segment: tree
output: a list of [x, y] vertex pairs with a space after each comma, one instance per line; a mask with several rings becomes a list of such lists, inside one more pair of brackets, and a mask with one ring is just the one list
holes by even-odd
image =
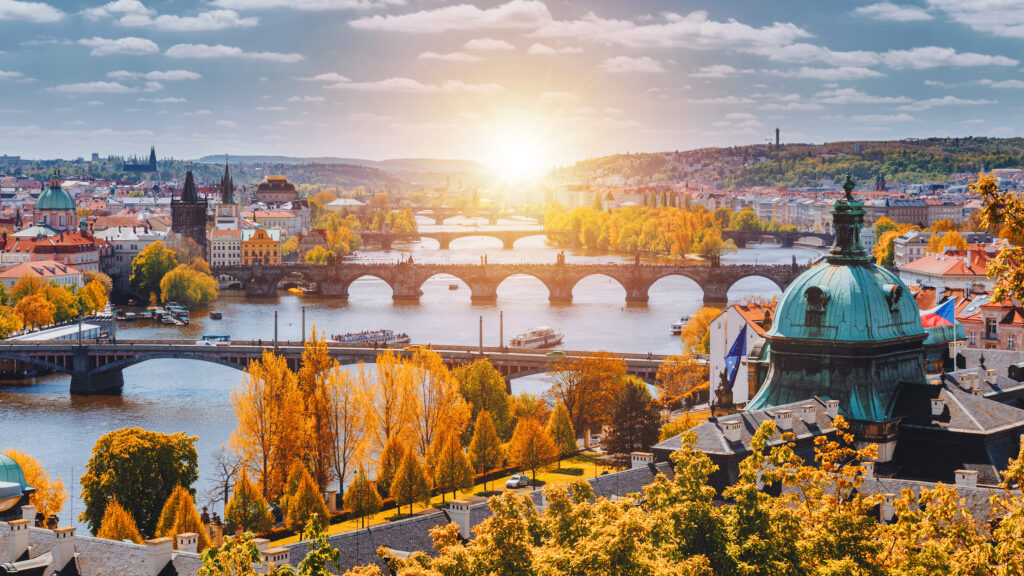
[[281, 255], [287, 255], [292, 254], [296, 252], [298, 248], [298, 236], [291, 236], [281, 244]]
[[389, 495], [391, 491], [391, 486], [401, 464], [405, 458], [408, 449], [399, 438], [396, 436], [391, 438], [385, 443], [384, 447], [379, 456], [378, 463], [378, 471], [376, 477], [378, 487], [382, 494]]
[[312, 517], [328, 518], [328, 512], [322, 495], [314, 479], [306, 468], [302, 467], [301, 477], [296, 491], [288, 500], [286, 515], [286, 524], [290, 530], [296, 530], [305, 525]]
[[50, 325], [54, 322], [54, 315], [56, 311], [56, 306], [48, 300], [42, 292], [36, 292], [19, 300], [15, 306], [14, 311], [23, 321], [26, 326], [31, 327], [38, 327]]
[[30, 495], [29, 503], [37, 507], [37, 512], [45, 517], [60, 513], [67, 497], [63, 481], [58, 477], [51, 478], [49, 473], [43, 469], [37, 460], [26, 453], [12, 449], [8, 449], [3, 454], [16, 462], [20, 468], [27, 484], [36, 490]]
[[296, 573], [300, 576], [333, 576], [340, 567], [339, 563], [341, 551], [330, 544], [328, 534], [324, 522], [325, 517], [314, 513], [310, 518], [307, 525], [301, 535], [301, 539], [309, 543], [309, 550], [298, 566]]
[[944, 232], [957, 231], [959, 227], [955, 223], [948, 219], [939, 219], [934, 222], [927, 230], [937, 232]]
[[273, 517], [266, 501], [249, 479], [245, 469], [243, 468], [235, 485], [233, 493], [226, 507], [225, 514], [226, 528], [229, 533], [244, 531], [261, 533], [270, 529], [273, 524]]
[[737, 247], [731, 239], [727, 240], [722, 240], [721, 233], [718, 229], [712, 229], [705, 232], [704, 236], [696, 249], [697, 254], [705, 258], [709, 259], [712, 265], [716, 266], [720, 264], [721, 257], [727, 253], [736, 251]]
[[659, 387], [663, 392], [662, 398], [675, 398], [688, 393], [708, 381], [709, 377], [709, 370], [706, 364], [702, 364], [692, 355], [669, 355], [659, 367], [656, 378]]
[[562, 402], [557, 402], [555, 408], [550, 417], [547, 424], [547, 431], [558, 450], [559, 460], [559, 468], [561, 458], [574, 454], [578, 451], [576, 436], [569, 415], [568, 410]]
[[[366, 437], [364, 400], [358, 392], [365, 387], [354, 382], [347, 371], [335, 368], [328, 374], [327, 389], [329, 397], [328, 425], [332, 430], [330, 437], [332, 441], [331, 458], [334, 475], [338, 482], [339, 494], [345, 494], [344, 486], [353, 462], [358, 460], [364, 450]], [[364, 378], [365, 374], [360, 370], [357, 377]]]
[[179, 264], [163, 276], [159, 283], [161, 297], [164, 302], [178, 302], [190, 309], [208, 305], [217, 299], [218, 293], [217, 281], [211, 275], [197, 269], [193, 265]]
[[[471, 464], [477, 470], [484, 474], [500, 465], [502, 460], [501, 445], [490, 415], [487, 410], [481, 410], [476, 420], [473, 434], [468, 451]], [[484, 483], [487, 491], [487, 479]]]
[[470, 410], [459, 391], [459, 384], [444, 364], [439, 354], [429, 350], [417, 351], [409, 363], [414, 384], [413, 430], [415, 439], [415, 447], [421, 457], [427, 457], [431, 446], [442, 429], [455, 431], [460, 435], [464, 429], [470, 414]]
[[386, 350], [377, 356], [376, 369], [376, 378], [359, 378], [366, 387], [360, 392], [367, 408], [367, 429], [374, 449], [383, 450], [385, 443], [395, 435], [403, 439], [411, 434], [411, 424], [415, 417], [415, 373], [391, 350]]
[[142, 544], [143, 539], [139, 532], [135, 520], [130, 512], [126, 510], [114, 499], [106, 505], [96, 537], [116, 541], [128, 540], [137, 544]]
[[54, 307], [53, 318], [54, 322], [62, 323], [76, 318], [78, 314], [78, 300], [75, 295], [69, 287], [61, 286], [51, 283], [44, 288], [41, 293]]
[[108, 502], [116, 499], [135, 519], [141, 532], [147, 535], [154, 534], [160, 511], [175, 486], [190, 487], [198, 479], [198, 458], [195, 446], [196, 437], [187, 436], [183, 433], [165, 434], [137, 428], [124, 428], [107, 433], [96, 442], [85, 472], [80, 481], [85, 509], [79, 517], [95, 535], [99, 528]]
[[102, 311], [108, 303], [109, 292], [99, 279], [94, 279], [78, 290], [77, 294], [78, 300], [77, 308], [83, 313], [94, 313]]
[[436, 438], [432, 447], [430, 461], [433, 478], [434, 486], [441, 489], [443, 503], [446, 490], [450, 490], [454, 500], [459, 490], [467, 490], [472, 488], [474, 478], [472, 465], [462, 448], [455, 430], [447, 430]]
[[710, 324], [723, 312], [717, 308], [703, 307], [692, 315], [689, 320], [683, 327], [680, 335], [681, 339], [687, 348], [696, 353], [700, 353], [705, 354], [709, 353], [710, 343]]
[[256, 576], [261, 573], [255, 570], [254, 565], [258, 565], [262, 560], [260, 552], [252, 533], [247, 532], [236, 538], [226, 538], [222, 546], [206, 548], [200, 556], [203, 565], [197, 572], [197, 576]]
[[28, 296], [44, 290], [48, 284], [41, 278], [29, 274], [25, 274], [12, 286], [9, 297], [12, 301], [16, 302]]
[[0, 306], [0, 338], [6, 339], [13, 333], [21, 330], [24, 326], [22, 316], [13, 308], [9, 306]]
[[[508, 438], [512, 431], [510, 400], [504, 377], [493, 366], [487, 358], [482, 358], [469, 364], [460, 366], [451, 372], [459, 383], [459, 389], [462, 396], [471, 408], [470, 423], [475, 422], [481, 411], [485, 410], [489, 413], [499, 437]], [[467, 428], [464, 437], [470, 437], [474, 431], [471, 423]]]
[[265, 499], [271, 500], [280, 495], [290, 463], [298, 458], [304, 430], [301, 399], [297, 387], [295, 375], [288, 368], [285, 358], [265, 349], [261, 361], [250, 361], [241, 390], [232, 391], [232, 399], [238, 424], [231, 438], [231, 444], [245, 467], [255, 479]]
[[215, 505], [219, 502], [223, 503], [225, 516], [231, 493], [231, 487], [242, 469], [242, 465], [237, 456], [222, 444], [211, 456], [211, 466], [213, 470], [213, 480], [211, 488], [207, 491], [206, 496], [211, 505]]
[[87, 284], [93, 281], [98, 281], [108, 294], [113, 291], [113, 281], [109, 275], [99, 271], [85, 271], [83, 274], [84, 281]]
[[179, 265], [178, 258], [175, 252], [167, 248], [162, 241], [156, 241], [145, 248], [133, 259], [130, 280], [131, 286], [139, 296], [148, 297], [154, 294], [158, 296], [161, 294], [161, 281], [166, 274]]
[[754, 211], [750, 207], [739, 212], [733, 213], [730, 220], [730, 226], [733, 230], [744, 231], [758, 231], [762, 229], [762, 224]]
[[303, 438], [303, 451], [310, 470], [318, 487], [322, 488], [327, 485], [333, 466], [335, 441], [333, 437], [335, 428], [331, 425], [332, 414], [331, 393], [328, 387], [329, 374], [340, 369], [336, 361], [330, 357], [324, 336], [317, 337], [316, 325], [313, 325], [310, 338], [306, 340], [297, 375], [297, 384], [302, 403], [302, 412], [308, 422]]
[[1019, 300], [1024, 296], [1024, 267], [1019, 266], [1024, 260], [1024, 251], [1021, 247], [1024, 243], [1024, 198], [1020, 193], [1000, 190], [996, 173], [980, 174], [975, 182], [969, 185], [970, 189], [981, 196], [983, 203], [981, 211], [981, 224], [986, 229], [999, 228], [999, 235], [1009, 240], [1010, 245], [1002, 246], [996, 257], [990, 260], [987, 269], [988, 277], [997, 279], [990, 301], [1001, 302], [1008, 298]]
[[210, 545], [209, 538], [202, 523], [195, 505], [192, 495], [188, 489], [178, 485], [173, 490], [164, 505], [157, 523], [155, 533], [156, 537], [168, 537], [172, 539], [176, 548], [176, 535], [186, 533], [196, 533], [198, 537], [197, 545], [200, 552]]
[[967, 248], [966, 240], [955, 230], [949, 231], [943, 234], [936, 233], [932, 234], [925, 252], [940, 254], [944, 252], [947, 247], [951, 248], [956, 251], [965, 251]]
[[513, 397], [511, 407], [513, 428], [515, 423], [525, 418], [531, 418], [544, 423], [550, 415], [550, 409], [546, 401], [538, 396], [523, 392]]
[[878, 239], [873, 249], [873, 254], [878, 265], [883, 266], [892, 266], [894, 263], [894, 247], [896, 239], [911, 229], [910, 225], [900, 225], [898, 228], [887, 231]]
[[352, 517], [360, 520], [361, 527], [364, 523], [363, 519], [377, 513], [382, 505], [382, 500], [375, 485], [367, 479], [365, 474], [361, 469], [356, 475], [348, 489], [344, 494], [344, 505], [351, 513]]
[[[165, 248], [174, 252], [178, 264], [185, 264], [193, 266], [198, 265], [200, 269], [205, 268], [208, 273], [208, 265], [205, 261], [206, 254], [203, 249], [196, 241], [189, 237], [172, 231], [167, 237], [165, 241]], [[203, 264], [198, 264], [201, 260]]]
[[303, 259], [307, 263], [323, 265], [328, 263], [335, 258], [335, 253], [320, 246], [316, 246], [308, 251]]
[[405, 505], [409, 505], [409, 514], [412, 515], [412, 505], [417, 502], [421, 502], [425, 505], [429, 504], [431, 487], [429, 479], [420, 462], [414, 450], [408, 450], [405, 455], [395, 475], [391, 488], [390, 494], [399, 508]]
[[540, 423], [532, 419], [524, 419], [517, 423], [509, 447], [509, 458], [515, 465], [532, 472], [534, 486], [536, 483], [536, 470], [548, 464], [558, 457], [558, 449], [550, 436]]
[[884, 216], [875, 221], [873, 228], [873, 232], [876, 240], [876, 245], [880, 241], [883, 235], [889, 232], [897, 229], [897, 224], [890, 218]]
[[657, 442], [659, 437], [660, 419], [658, 406], [651, 397], [644, 383], [632, 377], [621, 391], [617, 399], [610, 428], [601, 443], [608, 453], [622, 455], [627, 458], [631, 452], [648, 449]]
[[575, 431], [587, 431], [593, 426], [599, 426], [607, 421], [616, 391], [626, 374], [626, 364], [623, 359], [606, 352], [598, 352], [590, 356], [558, 361], [552, 374], [552, 385], [549, 392], [551, 398], [562, 402], [568, 410]]

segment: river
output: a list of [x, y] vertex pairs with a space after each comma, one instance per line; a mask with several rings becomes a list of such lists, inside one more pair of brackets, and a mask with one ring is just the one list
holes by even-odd
[[[272, 340], [274, 333], [274, 312], [278, 312], [280, 340], [301, 339], [301, 310], [305, 307], [307, 327], [334, 333], [384, 328], [407, 332], [415, 343], [476, 345], [479, 335], [479, 317], [483, 317], [485, 346], [499, 344], [499, 312], [504, 314], [504, 340], [533, 326], [549, 324], [565, 332], [565, 348], [667, 354], [681, 351], [679, 339], [668, 332], [671, 322], [702, 307], [702, 291], [693, 281], [678, 277], [665, 278], [651, 287], [649, 303], [626, 306], [624, 289], [608, 277], [597, 276], [584, 279], [575, 287], [573, 304], [549, 304], [544, 284], [530, 277], [511, 277], [499, 286], [497, 303], [472, 304], [468, 288], [457, 279], [438, 275], [425, 282], [420, 303], [393, 303], [389, 286], [377, 279], [360, 279], [352, 285], [348, 301], [301, 297], [285, 293], [273, 300], [248, 300], [237, 293], [225, 292], [215, 306], [224, 316], [219, 322], [197, 313], [189, 327], [173, 327], [148, 322], [122, 323], [117, 330], [119, 338], [197, 338], [203, 334], [229, 334], [237, 338]], [[63, 525], [83, 510], [78, 483], [96, 440], [106, 432], [131, 425], [167, 433], [182, 431], [199, 438], [200, 479], [197, 485], [198, 503], [206, 503], [212, 452], [228, 441], [236, 423], [229, 394], [241, 382], [241, 373], [227, 367], [196, 361], [154, 360], [124, 370], [125, 385], [121, 396], [70, 397], [68, 376], [56, 374], [25, 381], [0, 383], [0, 421], [4, 426], [2, 448], [16, 448], [34, 455], [46, 469], [63, 478], [72, 495], [61, 516]], [[416, 261], [477, 262], [485, 254], [490, 262], [554, 262], [558, 250], [546, 246], [541, 236], [520, 239], [513, 250], [502, 250], [499, 240], [479, 237], [459, 239], [443, 252], [429, 241], [400, 250], [359, 252], [360, 259], [390, 261], [411, 254]], [[786, 264], [795, 256], [800, 264], [818, 257], [810, 250], [762, 247], [741, 249], [722, 258], [724, 263]], [[768, 299], [781, 292], [772, 282], [757, 277], [738, 282], [727, 294], [735, 303], [754, 298]], [[631, 258], [612, 255], [589, 255], [566, 250], [567, 262], [630, 262]], [[546, 381], [542, 376], [514, 380], [513, 391], [543, 392]]]

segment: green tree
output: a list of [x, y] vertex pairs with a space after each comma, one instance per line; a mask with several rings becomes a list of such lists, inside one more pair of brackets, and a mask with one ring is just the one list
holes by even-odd
[[161, 294], [161, 281], [166, 274], [178, 266], [178, 259], [176, 253], [172, 250], [168, 249], [162, 241], [156, 241], [145, 248], [133, 259], [130, 280], [131, 288], [139, 295], [147, 298], [154, 294], [158, 296]]
[[576, 437], [568, 411], [564, 404], [558, 401], [547, 423], [547, 431], [558, 449], [559, 457], [558, 463], [560, 468], [560, 459], [578, 452]]
[[429, 504], [431, 488], [429, 479], [416, 455], [414, 450], [407, 450], [395, 475], [391, 488], [391, 495], [399, 509], [405, 505], [409, 505], [409, 514], [412, 515], [412, 505], [417, 502], [421, 502], [425, 505]]
[[261, 573], [253, 567], [261, 562], [261, 555], [252, 533], [246, 532], [237, 538], [226, 538], [221, 546], [208, 548], [202, 552], [200, 558], [203, 565], [197, 572], [197, 576], [256, 576]]
[[382, 505], [382, 500], [375, 485], [367, 479], [365, 474], [361, 469], [344, 494], [344, 507], [350, 511], [353, 518], [359, 519], [362, 526], [366, 517], [371, 516], [379, 511]]
[[340, 559], [341, 551], [330, 544], [328, 535], [323, 517], [317, 514], [312, 514], [306, 527], [302, 532], [301, 539], [309, 543], [309, 549], [306, 555], [297, 567], [295, 573], [299, 576], [332, 576], [340, 570]]
[[243, 467], [225, 511], [226, 529], [228, 533], [235, 533], [240, 530], [260, 533], [268, 531], [273, 524], [273, 517], [266, 501], [260, 492], [248, 478], [246, 471]]
[[703, 238], [698, 246], [696, 250], [697, 254], [710, 260], [711, 264], [716, 266], [720, 264], [721, 257], [727, 253], [736, 251], [737, 247], [731, 239], [727, 240], [722, 240], [721, 233], [718, 229], [711, 229], [705, 233]]
[[129, 540], [140, 545], [143, 540], [140, 534], [135, 521], [130, 512], [124, 509], [115, 498], [108, 503], [104, 512], [96, 537], [116, 541]]
[[660, 420], [658, 405], [651, 397], [645, 384], [637, 379], [631, 377], [620, 392], [616, 402], [610, 428], [602, 440], [603, 447], [608, 453], [620, 455], [626, 460], [631, 452], [648, 449], [659, 440]]
[[392, 434], [386, 441], [378, 459], [378, 471], [376, 477], [377, 487], [383, 495], [390, 495], [392, 482], [395, 477], [408, 449], [396, 434]]
[[540, 423], [533, 419], [523, 419], [518, 422], [510, 442], [509, 451], [509, 458], [515, 465], [532, 472], [533, 482], [536, 485], [536, 470], [555, 460], [558, 456], [558, 449], [550, 436]]
[[178, 302], [190, 309], [208, 305], [217, 299], [218, 293], [218, 285], [216, 279], [190, 265], [180, 264], [163, 276], [159, 283], [161, 297], [164, 302]]
[[[502, 460], [501, 445], [488, 410], [481, 410], [476, 418], [473, 434], [468, 451], [471, 464], [477, 470], [484, 474], [500, 465]], [[487, 480], [485, 479], [484, 486], [487, 491]]]
[[327, 518], [328, 514], [325, 502], [315, 481], [306, 468], [303, 466], [301, 479], [295, 492], [288, 500], [288, 506], [286, 512], [286, 523], [289, 529], [295, 530], [305, 525], [314, 517]]
[[446, 491], [451, 491], [454, 500], [459, 490], [467, 490], [473, 487], [473, 468], [468, 457], [462, 448], [457, 435], [452, 430], [437, 437], [432, 448], [431, 469], [433, 476], [434, 486], [441, 489], [443, 503]]
[[146, 535], [153, 535], [159, 515], [164, 503], [176, 485], [189, 487], [198, 479], [198, 458], [195, 446], [196, 437], [187, 436], [183, 433], [165, 434], [137, 428], [125, 428], [107, 433], [96, 442], [85, 472], [80, 481], [82, 489], [81, 496], [86, 508], [79, 517], [94, 534], [98, 531], [108, 502], [116, 499], [137, 521], [140, 531]]
[[[490, 415], [499, 437], [507, 439], [511, 433], [511, 421], [510, 398], [507, 392], [505, 379], [500, 372], [495, 369], [488, 359], [483, 358], [466, 365], [462, 365], [451, 372], [458, 381], [461, 395], [472, 408], [470, 423], [475, 422], [480, 412], [486, 410]], [[473, 434], [472, 423], [464, 433], [464, 440], [468, 440]]]
[[744, 231], [758, 231], [762, 229], [762, 223], [752, 208], [747, 208], [739, 212], [733, 214], [730, 220], [730, 226], [733, 230]]
[[335, 257], [334, 253], [320, 246], [316, 246], [307, 252], [304, 258], [305, 263], [318, 264], [322, 265], [328, 263]]

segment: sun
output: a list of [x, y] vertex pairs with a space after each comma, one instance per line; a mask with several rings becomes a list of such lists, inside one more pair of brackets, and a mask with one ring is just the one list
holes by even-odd
[[520, 121], [507, 120], [493, 125], [488, 128], [491, 144], [487, 162], [502, 178], [509, 180], [519, 180], [533, 178], [545, 172], [551, 165], [548, 143], [543, 130], [538, 127], [538, 123], [534, 121]]

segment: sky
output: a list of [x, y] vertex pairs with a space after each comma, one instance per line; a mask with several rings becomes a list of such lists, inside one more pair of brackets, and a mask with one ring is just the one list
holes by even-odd
[[1012, 136], [1021, 134], [1024, 83], [1024, 0], [919, 0], [899, 3], [846, 0], [668, 1], [646, 0], [525, 0], [458, 2], [431, 0], [117, 0], [113, 2], [0, 0], [0, 153], [39, 158], [144, 154], [155, 144], [159, 157], [195, 158], [208, 154], [260, 154], [369, 158], [427, 157], [472, 159], [510, 172], [546, 169], [605, 154], [764, 143], [779, 126], [783, 142], [977, 135]]

